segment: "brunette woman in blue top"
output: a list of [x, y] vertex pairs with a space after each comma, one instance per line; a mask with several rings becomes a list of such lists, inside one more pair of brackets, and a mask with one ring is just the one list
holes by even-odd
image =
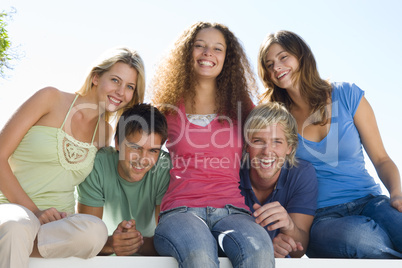
[[[318, 209], [310, 233], [310, 241], [307, 253], [308, 257], [361, 258], [402, 258], [402, 252], [402, 199], [400, 175], [397, 167], [387, 154], [382, 142], [373, 111], [360, 88], [351, 83], [330, 83], [320, 78], [314, 57], [309, 47], [300, 36], [288, 31], [280, 31], [276, 33], [268, 35], [260, 47], [258, 67], [259, 74], [267, 90], [264, 95], [264, 101], [278, 101], [284, 103], [296, 120], [298, 125], [299, 145], [296, 156], [312, 163], [316, 170], [318, 182]], [[372, 161], [381, 180], [389, 192], [389, 197], [381, 194], [381, 188], [368, 173], [364, 166], [363, 146]]]

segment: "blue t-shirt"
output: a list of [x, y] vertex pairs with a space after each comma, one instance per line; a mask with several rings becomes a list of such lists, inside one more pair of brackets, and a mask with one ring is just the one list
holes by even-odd
[[310, 162], [316, 170], [319, 190], [318, 197], [318, 208], [321, 208], [346, 203], [370, 194], [377, 195], [381, 194], [381, 188], [368, 173], [366, 169], [360, 136], [354, 122], [353, 118], [364, 94], [362, 90], [354, 84], [344, 83], [333, 83], [332, 100], [332, 113], [330, 129], [326, 137], [321, 142], [313, 142], [305, 139], [299, 134], [299, 143], [296, 154], [297, 157]]
[[[277, 201], [286, 209], [288, 213], [300, 213], [314, 216], [317, 205], [317, 193], [318, 189], [316, 176], [314, 168], [311, 164], [305, 161], [298, 159], [298, 164], [292, 168], [288, 168], [287, 161], [281, 169], [277, 184], [273, 192], [268, 197], [264, 204], [260, 204], [252, 189], [249, 174], [249, 168], [245, 165], [243, 165], [240, 171], [240, 185], [241, 193], [245, 198], [245, 202], [252, 212], [254, 212], [253, 205], [256, 203], [263, 205], [272, 202]], [[273, 231], [269, 231], [266, 229], [272, 239], [279, 234], [279, 229]]]

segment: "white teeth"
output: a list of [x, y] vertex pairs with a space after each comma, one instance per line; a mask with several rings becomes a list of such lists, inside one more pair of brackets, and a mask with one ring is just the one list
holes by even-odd
[[260, 162], [262, 166], [266, 168], [271, 166], [275, 161], [275, 159], [268, 159], [270, 160], [266, 159], [260, 159]]
[[147, 163], [143, 163], [142, 165], [141, 161], [139, 162], [135, 161], [137, 162], [130, 162], [132, 168], [139, 169], [141, 170], [149, 167], [149, 164]]
[[269, 159], [271, 160], [264, 159], [260, 159], [261, 162], [265, 164], [267, 164], [271, 163], [275, 161], [275, 159]]
[[122, 102], [110, 96], [109, 97], [109, 99], [114, 103], [119, 104]]
[[201, 65], [204, 65], [212, 67], [213, 65], [213, 63], [208, 61], [199, 61], [200, 66]]
[[141, 166], [136, 165], [132, 164], [131, 166], [136, 169], [143, 169], [143, 167]]
[[285, 75], [289, 73], [287, 72], [285, 72], [281, 74], [277, 77], [279, 79]]

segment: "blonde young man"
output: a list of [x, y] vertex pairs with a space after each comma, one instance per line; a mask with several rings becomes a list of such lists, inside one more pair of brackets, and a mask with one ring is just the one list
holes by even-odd
[[295, 156], [298, 140], [296, 122], [292, 115], [279, 103], [267, 103], [255, 107], [247, 118], [244, 129], [246, 152], [243, 164], [240, 173], [241, 180], [240, 187], [246, 202], [253, 214], [257, 223], [265, 228], [273, 241], [275, 257], [302, 257], [306, 251], [309, 239], [309, 231], [315, 214], [317, 197], [317, 183], [315, 171], [311, 164], [302, 160], [296, 160]]

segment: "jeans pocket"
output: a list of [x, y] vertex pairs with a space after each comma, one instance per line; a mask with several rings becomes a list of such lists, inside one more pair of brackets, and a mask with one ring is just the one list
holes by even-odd
[[251, 212], [246, 209], [237, 207], [230, 204], [229, 204], [224, 207], [228, 210], [228, 214], [242, 214], [251, 215]]
[[167, 218], [169, 216], [173, 215], [177, 213], [180, 213], [187, 212], [188, 208], [187, 206], [182, 206], [178, 207], [167, 210], [160, 212], [159, 217], [159, 222], [161, 222], [163, 218]]

